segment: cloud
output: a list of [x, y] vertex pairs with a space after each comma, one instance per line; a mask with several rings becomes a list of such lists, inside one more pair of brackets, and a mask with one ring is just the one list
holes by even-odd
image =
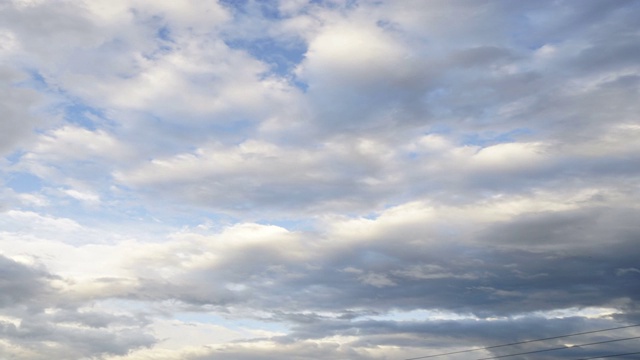
[[[638, 323], [637, 268], [639, 150], [637, 4], [630, 1], [539, 2], [396, 1], [187, 1], [183, 2], [66, 0], [55, 4], [44, 1], [4, 1], [0, 7], [0, 114], [0, 183], [4, 186], [0, 211], [0, 354], [22, 360], [98, 358], [108, 360], [165, 359], [374, 359], [405, 358]], [[573, 347], [549, 355], [549, 359], [588, 357], [618, 352], [603, 344], [592, 349]], [[635, 335], [638, 329], [571, 339], [571, 344]], [[478, 357], [506, 356], [508, 349], [478, 351]], [[511, 350], [525, 352], [543, 345], [526, 343]]]
[[154, 338], [140, 329], [141, 322], [132, 318], [82, 309], [73, 306], [73, 301], [69, 302], [61, 288], [64, 283], [64, 279], [49, 273], [46, 269], [17, 262], [0, 255], [0, 270], [5, 278], [0, 286], [3, 294], [0, 298], [0, 334], [4, 340], [0, 346], [4, 354], [23, 359], [43, 359], [52, 355], [62, 358], [68, 358], [106, 354], [125, 354], [131, 349], [143, 346], [149, 346], [155, 342]]
[[15, 227], [19, 228], [26, 225], [26, 224], [33, 229], [38, 228], [43, 230], [47, 229], [59, 232], [72, 232], [81, 228], [81, 225], [71, 219], [63, 218], [58, 218], [47, 216], [43, 216], [34, 212], [13, 210], [9, 210], [6, 215]]
[[126, 156], [126, 146], [120, 143], [111, 135], [102, 130], [92, 131], [79, 127], [65, 126], [41, 137], [32, 150], [34, 157], [44, 158], [50, 161], [67, 161], [75, 158], [100, 157], [105, 157], [111, 159], [121, 159]]
[[[504, 214], [502, 219], [472, 218], [468, 213], [465, 227], [456, 229], [452, 219], [461, 214], [447, 215], [446, 208], [434, 213], [437, 217], [414, 216], [413, 220], [393, 209], [368, 223], [371, 233], [351, 235], [338, 226], [323, 234], [289, 232], [282, 228], [251, 224], [237, 225], [213, 236], [184, 233], [175, 234], [173, 240], [161, 245], [123, 242], [112, 249], [103, 247], [101, 254], [112, 257], [101, 261], [119, 263], [130, 270], [120, 278], [97, 278], [93, 284], [78, 285], [77, 290], [90, 296], [121, 297], [136, 299], [175, 299], [194, 306], [237, 306], [255, 309], [279, 309], [283, 311], [328, 310], [339, 303], [342, 309], [372, 308], [369, 298], [378, 298], [376, 311], [385, 312], [395, 307], [413, 310], [428, 306], [455, 311], [463, 308], [480, 316], [509, 316], [547, 309], [586, 306], [606, 306], [620, 299], [635, 297], [633, 290], [617, 286], [629, 280], [620, 276], [615, 282], [605, 276], [633, 266], [633, 236], [637, 231], [633, 226], [634, 210], [627, 210], [611, 216], [596, 208], [589, 211], [556, 210], [544, 213], [527, 211], [522, 215]], [[450, 299], [459, 292], [473, 297], [474, 302], [466, 298]], [[316, 288], [322, 290], [325, 301], [318, 303]], [[297, 291], [297, 298], [281, 298], [292, 291]], [[549, 294], [553, 294], [555, 303], [546, 304]], [[392, 216], [403, 219], [402, 223], [391, 222]], [[120, 249], [130, 249], [129, 256], [124, 257]], [[575, 234], [568, 236], [568, 228], [574, 229]], [[624, 251], [626, 256], [613, 255]]]
[[[156, 159], [132, 171], [115, 173], [116, 179], [129, 186], [159, 188], [179, 187], [183, 189], [178, 195], [196, 203], [226, 211], [249, 211], [257, 205], [284, 210], [319, 207], [351, 206], [351, 197], [355, 204], [366, 195], [373, 196], [371, 203], [375, 203], [375, 192], [381, 191], [383, 196], [386, 190], [383, 182], [380, 187], [376, 178], [384, 175], [381, 171], [389, 157], [382, 153], [383, 149], [377, 149], [375, 143], [345, 144], [330, 143], [317, 150], [304, 150], [280, 146], [262, 141], [247, 141], [233, 147], [215, 146], [198, 149], [192, 153], [179, 154], [167, 159]], [[289, 173], [283, 178], [282, 173]], [[292, 152], [298, 153], [294, 158]]]
[[[23, 73], [7, 67], [0, 67], [0, 96], [2, 100], [0, 103], [0, 110], [3, 115], [2, 122], [0, 122], [0, 152], [5, 154], [15, 150], [16, 147], [22, 145], [24, 140], [31, 137], [31, 131], [41, 122], [35, 113], [35, 108], [39, 103], [39, 95], [34, 91], [19, 85], [25, 78]], [[4, 49], [0, 44], [0, 52]]]
[[3, 274], [7, 280], [2, 282], [2, 300], [1, 304], [3, 308], [13, 306], [19, 304], [24, 301], [42, 295], [47, 289], [47, 276], [46, 272], [32, 269], [3, 256], [0, 259]]

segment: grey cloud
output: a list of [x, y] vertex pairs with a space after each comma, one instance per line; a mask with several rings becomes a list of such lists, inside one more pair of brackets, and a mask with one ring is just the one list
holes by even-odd
[[348, 345], [329, 341], [321, 343], [305, 342], [287, 345], [279, 344], [269, 344], [270, 346], [261, 349], [257, 349], [250, 343], [228, 345], [221, 349], [217, 349], [209, 354], [199, 356], [189, 357], [189, 360], [210, 360], [214, 359], [237, 360], [249, 360], [253, 359], [266, 360], [273, 360], [285, 358], [290, 358], [298, 360], [310, 360], [320, 358], [345, 359], [352, 359], [356, 360], [365, 359], [381, 359], [382, 357], [373, 357], [365, 351], [360, 351]]
[[332, 321], [318, 322], [311, 324], [299, 324], [289, 337], [304, 339], [317, 339], [328, 334], [347, 334], [352, 335], [359, 334], [363, 336], [363, 342], [355, 341], [362, 344], [366, 343], [368, 337], [377, 337], [376, 343], [397, 346], [421, 346], [438, 348], [454, 346], [463, 337], [467, 343], [486, 346], [496, 345], [551, 336], [545, 336], [540, 334], [555, 334], [562, 335], [580, 332], [587, 325], [596, 328], [605, 328], [616, 327], [616, 323], [610, 320], [598, 320], [588, 324], [582, 317], [572, 317], [553, 319], [531, 316], [516, 320], [510, 319], [497, 319], [492, 322], [485, 322], [473, 320], [433, 320], [429, 321], [411, 320], [400, 321], [364, 320], [350, 322], [342, 321]]
[[134, 316], [116, 315], [105, 312], [95, 311], [87, 311], [79, 312], [72, 309], [61, 309], [52, 315], [52, 321], [56, 323], [79, 324], [85, 327], [97, 329], [102, 329], [107, 328], [112, 325], [127, 326], [141, 326], [148, 325], [150, 321], [143, 315]]
[[[241, 342], [213, 350], [208, 354], [194, 357], [192, 359], [271, 359], [285, 356], [297, 359], [328, 358], [371, 359], [404, 358], [434, 355], [445, 352], [496, 345], [542, 338], [552, 335], [561, 335], [618, 326], [620, 324], [607, 320], [599, 320], [587, 323], [584, 319], [575, 317], [551, 320], [542, 318], [530, 317], [517, 320], [496, 320], [491, 322], [465, 321], [432, 321], [428, 322], [408, 321], [401, 322], [381, 321], [343, 322], [325, 322], [302, 326], [294, 330], [290, 336], [258, 340], [267, 343], [259, 351], [251, 350], [252, 341]], [[553, 340], [461, 354], [445, 358], [450, 359], [479, 358], [561, 347], [568, 343], [576, 344], [632, 337], [638, 333], [632, 329], [624, 329], [613, 332]], [[536, 357], [522, 357], [528, 359], [561, 359], [620, 353], [634, 351], [633, 342], [619, 342], [615, 346], [601, 345], [596, 347], [568, 349], [544, 354], [535, 354]], [[374, 350], [387, 346], [396, 349], [394, 355], [375, 355]], [[338, 335], [353, 336], [348, 340], [334, 342], [330, 339], [322, 339], [323, 335]]]
[[636, 209], [613, 209], [606, 207], [602, 208], [588, 208], [572, 211], [527, 214], [504, 224], [496, 223], [477, 241], [488, 244], [500, 244], [507, 247], [520, 248], [552, 248], [557, 247], [564, 250], [571, 244], [571, 250], [577, 253], [581, 253], [592, 246], [605, 243], [612, 246], [619, 243], [632, 242], [640, 233], [640, 228], [635, 220], [639, 214]]
[[[553, 4], [546, 2], [538, 2], [534, 7], [530, 13], [533, 20], [537, 26], [535, 30], [534, 34], [538, 36], [537, 41], [550, 41], [557, 42], [565, 40], [569, 38], [580, 37], [584, 34], [595, 36], [602, 35], [603, 25], [619, 26], [621, 23], [612, 19], [624, 19], [627, 21], [622, 22], [623, 26], [628, 26], [632, 17], [630, 14], [638, 6], [632, 1], [627, 0], [615, 2], [611, 2], [599, 0], [584, 1], [581, 6], [576, 6], [568, 1], [564, 1]], [[552, 8], [557, 12], [559, 16], [543, 16], [543, 14]]]
[[0, 270], [3, 280], [0, 284], [0, 307], [10, 307], [22, 304], [31, 301], [37, 301], [46, 296], [48, 292], [52, 291], [49, 283], [54, 277], [43, 270], [32, 268], [0, 255]]
[[31, 131], [43, 121], [36, 114], [36, 106], [40, 104], [41, 97], [34, 91], [19, 85], [19, 82], [24, 81], [25, 76], [18, 71], [5, 66], [0, 66], [0, 113], [2, 114], [0, 120], [0, 153], [8, 153], [23, 145], [26, 138], [31, 137]]
[[637, 41], [638, 31], [633, 32], [628, 30], [626, 33], [618, 34], [617, 38], [613, 39], [603, 39], [586, 49], [581, 51], [577, 58], [579, 68], [586, 72], [590, 72], [594, 70], [607, 70], [614, 71], [617, 69], [623, 69], [637, 66], [633, 59], [640, 56], [640, 45]]
[[[3, 338], [10, 341], [15, 345], [34, 351], [37, 355], [31, 357], [27, 356], [26, 359], [44, 359], [46, 353], [48, 357], [54, 355], [62, 359], [69, 359], [84, 356], [98, 356], [108, 354], [117, 354], [122, 355], [135, 348], [152, 345], [155, 341], [153, 337], [136, 329], [114, 330], [102, 330], [87, 328], [77, 328], [61, 326], [48, 322], [41, 322], [23, 318], [19, 326], [9, 325], [5, 327], [5, 331], [1, 334]], [[47, 342], [57, 344], [56, 348], [51, 349]]]
[[487, 66], [491, 66], [502, 61], [508, 64], [517, 58], [508, 49], [495, 46], [480, 46], [461, 50], [452, 54], [450, 58], [447, 62], [466, 67]]
[[[343, 308], [373, 307], [379, 311], [387, 311], [393, 308], [410, 309], [444, 309], [460, 313], [470, 312], [482, 317], [506, 316], [535, 311], [588, 306], [606, 306], [622, 298], [636, 299], [638, 295], [633, 289], [627, 287], [634, 279], [610, 280], [618, 267], [632, 265], [637, 252], [631, 249], [634, 240], [628, 240], [623, 243], [604, 246], [614, 252], [625, 251], [628, 255], [611, 258], [609, 254], [598, 254], [605, 249], [601, 246], [595, 246], [587, 253], [574, 254], [568, 248], [565, 252], [553, 251], [511, 251], [487, 248], [465, 247], [462, 243], [448, 252], [436, 252], [431, 249], [411, 249], [415, 258], [394, 256], [382, 251], [380, 256], [389, 258], [388, 264], [367, 264], [356, 258], [356, 252], [345, 255], [345, 265], [367, 269], [375, 265], [377, 273], [386, 274], [396, 285], [380, 289], [360, 282], [355, 277], [329, 270], [313, 279], [321, 284], [315, 293], [333, 298], [332, 303], [341, 303]], [[433, 279], [408, 278], [398, 276], [398, 271], [403, 271], [411, 265], [436, 264], [453, 274], [460, 275]], [[308, 298], [308, 306], [315, 304], [314, 296]], [[300, 282], [289, 285], [293, 288], [304, 287]], [[464, 274], [474, 274], [465, 278]]]
[[[133, 349], [153, 345], [156, 339], [145, 331], [144, 326], [149, 323], [143, 316], [117, 315], [102, 311], [83, 312], [79, 307], [90, 304], [73, 297], [59, 289], [52, 281], [64, 282], [62, 278], [52, 275], [44, 269], [22, 264], [0, 255], [0, 274], [3, 278], [0, 282], [0, 315], [4, 317], [0, 322], [0, 338], [11, 346], [0, 345], [0, 349], [5, 355], [27, 360], [47, 359], [53, 356], [59, 359], [76, 359], [82, 357], [91, 357], [109, 354], [125, 354]], [[20, 320], [16, 323], [5, 320], [5, 316]]]
[[[409, 311], [422, 309], [448, 311], [461, 314], [470, 313], [481, 318], [518, 316], [523, 314], [560, 309], [592, 307], [615, 308], [622, 314], [630, 302], [637, 302], [638, 294], [633, 285], [636, 275], [618, 276], [620, 270], [637, 266], [638, 249], [635, 245], [640, 229], [635, 225], [636, 210], [595, 209], [531, 214], [482, 227], [474, 226], [453, 235], [420, 231], [403, 235], [392, 233], [331, 252], [316, 246], [312, 237], [305, 240], [317, 249], [315, 257], [307, 259], [283, 258], [259, 245], [248, 246], [230, 256], [225, 262], [195, 270], [183, 269], [175, 276], [167, 277], [162, 285], [134, 287], [122, 293], [144, 293], [157, 300], [176, 299], [192, 306], [240, 307], [274, 314], [272, 320], [299, 323], [323, 322], [323, 317], [290, 317], [285, 314], [342, 310], [348, 318], [356, 319], [370, 312], [385, 313], [395, 309]], [[229, 283], [242, 284], [242, 290], [226, 287]], [[352, 309], [365, 309], [362, 313], [348, 313]], [[384, 283], [371, 279], [387, 279]]]
[[[27, 153], [17, 166], [24, 170], [59, 169], [59, 176], [47, 175], [48, 188], [81, 183], [104, 190], [107, 207], [124, 201], [137, 209], [131, 213], [170, 214], [168, 223], [183, 215], [193, 227], [201, 218], [273, 221], [306, 220], [292, 242], [243, 243], [241, 238], [231, 238], [229, 247], [217, 247], [204, 241], [156, 243], [162, 254], [123, 254], [130, 277], [94, 277], [87, 292], [62, 291], [57, 282], [74, 289], [74, 282], [0, 256], [0, 309], [9, 320], [0, 321], [0, 337], [32, 355], [0, 347], [0, 351], [22, 359], [105, 357], [155, 345], [156, 340], [149, 332], [155, 318], [179, 312], [212, 312], [230, 319], [251, 318], [291, 328], [286, 335], [229, 343], [202, 355], [185, 354], [184, 359], [389, 358], [396, 354], [421, 355], [425, 347], [452, 348], [462, 340], [485, 345], [605, 327], [639, 320], [637, 188], [640, 165], [637, 121], [639, 88], [637, 2], [418, 1], [403, 5], [392, 2], [361, 2], [354, 7], [309, 6], [303, 11], [309, 32], [295, 37], [308, 40], [308, 54], [298, 66], [297, 78], [265, 73], [269, 67], [248, 53], [228, 47], [214, 23], [192, 31], [151, 10], [131, 11], [121, 27], [97, 26], [80, 6], [44, 3], [18, 10], [5, 3], [0, 16], [24, 47], [25, 63], [43, 75], [49, 90], [17, 88], [19, 60], [0, 74], [11, 85], [1, 86], [0, 150], [6, 153], [25, 145], [38, 122], [32, 113], [38, 92], [106, 110], [91, 123], [133, 149], [131, 154], [109, 159], [77, 150], [78, 162], [72, 162], [68, 143], [58, 159], [47, 151]], [[434, 204], [433, 215], [386, 220], [376, 215], [412, 201]], [[378, 319], [412, 311], [442, 312], [464, 318], [453, 321]], [[260, 25], [229, 37], [260, 39], [285, 30], [262, 18]], [[582, 316], [553, 319], [553, 311], [609, 308], [615, 313], [595, 320]], [[339, 215], [364, 224], [348, 234], [324, 228], [324, 218]], [[110, 301], [134, 302], [147, 310], [125, 309], [118, 315], [99, 307]], [[239, 12], [224, 32], [246, 25], [257, 14]], [[443, 143], [420, 145], [426, 134], [441, 136]], [[500, 207], [483, 206], [497, 198], [511, 199]], [[459, 220], [447, 219], [446, 208], [460, 210]], [[156, 36], [162, 26], [171, 33], [169, 41]], [[108, 87], [110, 95], [130, 94], [111, 101], [101, 92]], [[353, 36], [339, 55], [337, 42]], [[306, 81], [306, 90], [296, 89], [294, 81]], [[399, 348], [398, 353], [384, 353], [386, 346]], [[66, 204], [50, 211], [71, 212]]]

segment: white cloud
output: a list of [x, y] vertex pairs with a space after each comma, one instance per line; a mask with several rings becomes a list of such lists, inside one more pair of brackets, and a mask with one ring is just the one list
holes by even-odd
[[637, 7], [621, 2], [558, 3], [554, 2], [374, 1], [182, 1], [5, 1], [0, 12], [0, 96], [0, 180], [3, 186], [0, 219], [0, 273], [9, 274], [0, 291], [0, 352], [21, 360], [99, 358], [114, 360], [155, 359], [409, 358], [424, 355], [424, 349], [458, 349], [461, 339], [481, 346], [508, 341], [514, 333], [526, 338], [615, 326], [616, 321], [636, 322], [638, 296], [629, 283], [636, 276], [639, 199], [638, 84]]
[[77, 191], [77, 190], [70, 189], [62, 190], [65, 194], [71, 197], [80, 201], [85, 202], [89, 204], [99, 204], [100, 202], [100, 198], [97, 194]]
[[399, 42], [374, 24], [346, 22], [325, 26], [322, 31], [311, 40], [302, 66], [297, 72], [313, 86], [360, 86], [364, 87], [376, 85], [378, 81], [401, 81], [409, 75], [406, 60], [410, 54], [409, 50], [404, 48]]
[[71, 232], [81, 229], [81, 225], [72, 219], [47, 216], [43, 216], [37, 213], [29, 211], [9, 210], [4, 215], [16, 223], [13, 223], [18, 226], [27, 226], [31, 227], [56, 231]]
[[523, 170], [530, 168], [534, 168], [545, 161], [545, 145], [538, 143], [505, 143], [486, 147], [481, 149], [471, 157], [471, 165], [485, 171], [501, 171], [505, 172]]
[[30, 194], [24, 193], [26, 194], [19, 194], [17, 195], [20, 200], [24, 203], [28, 205], [32, 205], [38, 207], [42, 207], [47, 206], [51, 203], [49, 201], [46, 197], [39, 195]]
[[96, 157], [117, 160], [124, 159], [130, 152], [127, 145], [120, 143], [114, 136], [109, 134], [103, 130], [92, 131], [84, 128], [72, 126], [66, 126], [54, 130], [47, 134], [41, 135], [34, 147], [31, 149], [32, 153], [26, 155], [27, 159], [63, 161], [92, 158]]

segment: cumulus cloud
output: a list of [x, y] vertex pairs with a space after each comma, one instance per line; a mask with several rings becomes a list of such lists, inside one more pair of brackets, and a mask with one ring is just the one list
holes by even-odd
[[[176, 359], [378, 359], [405, 358], [638, 323], [638, 238], [640, 146], [637, 3], [630, 1], [537, 2], [402, 1], [149, 1], [20, 1], [0, 3], [0, 197], [0, 353], [21, 360], [98, 358], [107, 360]], [[588, 357], [638, 350], [626, 343], [617, 347], [573, 347], [549, 355], [549, 359]], [[573, 340], [570, 344], [637, 336], [636, 327]], [[542, 344], [523, 344], [512, 349], [487, 349], [476, 354], [483, 358], [540, 349]]]

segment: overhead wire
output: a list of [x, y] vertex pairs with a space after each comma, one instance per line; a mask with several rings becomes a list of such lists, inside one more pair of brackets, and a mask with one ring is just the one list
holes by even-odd
[[504, 358], [513, 356], [529, 354], [554, 351], [583, 347], [592, 345], [603, 344], [631, 340], [640, 338], [640, 336], [633, 337], [618, 339], [608, 340], [589, 343], [576, 345], [559, 347], [555, 348], [551, 348], [524, 352], [511, 354], [477, 359], [475, 360], [486, 360]]
[[[493, 349], [504, 347], [524, 344], [543, 341], [564, 338], [581, 335], [591, 334], [622, 329], [636, 327], [640, 326], [640, 324], [632, 324], [634, 325], [629, 325], [610, 328], [576, 333], [550, 337], [537, 339], [528, 340], [510, 343], [477, 348], [455, 351], [423, 356], [403, 359], [406, 360], [414, 360], [431, 358], [449, 355], [466, 353], [484, 350], [488, 350]], [[580, 360], [585, 360], [583, 359], [577, 359]]]
[[589, 358], [572, 359], [575, 360], [589, 360], [605, 358], [617, 357], [621, 356], [632, 355], [640, 354], [640, 351], [638, 352], [625, 353], [619, 354], [614, 354], [601, 356], [587, 357]]

